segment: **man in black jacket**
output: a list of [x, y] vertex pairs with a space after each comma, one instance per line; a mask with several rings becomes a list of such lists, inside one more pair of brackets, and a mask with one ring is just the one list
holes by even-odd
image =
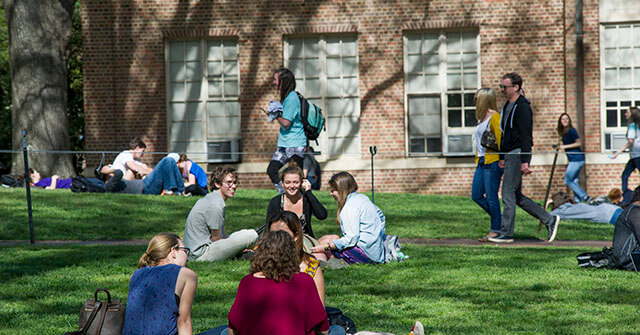
[[532, 172], [529, 167], [533, 143], [532, 132], [532, 110], [528, 101], [522, 94], [522, 79], [516, 72], [503, 75], [500, 87], [507, 100], [502, 109], [500, 127], [503, 132], [500, 148], [500, 157], [499, 166], [504, 169], [502, 192], [502, 199], [504, 204], [501, 228], [498, 236], [489, 238], [489, 241], [496, 243], [512, 243], [515, 223], [516, 204], [528, 213], [546, 224], [549, 234], [548, 242], [552, 242], [555, 238], [560, 217], [550, 215], [541, 206], [522, 194], [522, 174], [527, 175]]

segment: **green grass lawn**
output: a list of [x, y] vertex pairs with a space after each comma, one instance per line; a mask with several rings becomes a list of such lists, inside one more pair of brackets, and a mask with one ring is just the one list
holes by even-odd
[[[406, 334], [414, 320], [421, 320], [431, 334], [637, 334], [639, 321], [640, 282], [633, 272], [578, 269], [574, 255], [585, 250], [573, 248], [501, 248], [493, 246], [473, 247], [443, 247], [407, 245], [404, 250], [411, 256], [406, 262], [374, 266], [360, 265], [325, 272], [327, 284], [327, 305], [341, 308], [361, 330], [375, 330]], [[0, 334], [56, 334], [75, 329], [80, 306], [98, 286], [109, 288], [116, 299], [126, 300], [128, 279], [145, 247], [139, 246], [82, 246], [36, 247], [3, 247], [0, 259], [3, 276], [0, 292]], [[188, 265], [199, 274], [199, 284], [193, 310], [194, 328], [198, 332], [225, 323], [227, 313], [233, 301], [239, 280], [248, 272], [248, 261], [228, 261], [217, 263], [192, 263]]]
[[[51, 191], [36, 189], [32, 191], [34, 221], [36, 240], [150, 239], [156, 233], [164, 231], [183, 234], [186, 217], [198, 197], [168, 197], [137, 195], [105, 194], [76, 194], [66, 190]], [[490, 225], [489, 216], [468, 197], [459, 197], [435, 195], [393, 194], [376, 193], [376, 204], [383, 210], [387, 219], [387, 233], [409, 238], [475, 238], [487, 233]], [[239, 189], [234, 198], [227, 201], [227, 231], [258, 227], [264, 223], [268, 201], [274, 194], [274, 190], [255, 190]], [[29, 240], [26, 198], [24, 189], [0, 189], [0, 240]], [[613, 232], [613, 225], [576, 221], [563, 221], [559, 227], [558, 240], [610, 240]], [[317, 196], [329, 211], [329, 218], [324, 221], [313, 220], [314, 232], [319, 235], [340, 233], [335, 221], [336, 203], [327, 192], [316, 192]], [[538, 222], [518, 208], [515, 232], [515, 238], [546, 238], [546, 232], [537, 233]]]

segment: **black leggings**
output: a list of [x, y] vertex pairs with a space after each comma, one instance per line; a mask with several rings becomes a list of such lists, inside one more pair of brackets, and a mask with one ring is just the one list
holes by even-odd
[[[280, 182], [280, 178], [278, 172], [283, 165], [284, 164], [278, 161], [272, 160], [271, 160], [269, 164], [267, 169], [267, 173], [271, 180], [274, 185], [279, 183]], [[294, 155], [289, 159], [292, 160], [302, 169], [304, 160], [303, 158], [297, 155]]]

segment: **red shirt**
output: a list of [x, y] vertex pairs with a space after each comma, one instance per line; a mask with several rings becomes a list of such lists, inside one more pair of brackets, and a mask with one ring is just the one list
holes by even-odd
[[319, 331], [328, 331], [329, 325], [326, 312], [320, 300], [314, 281], [309, 275], [302, 273], [296, 273], [289, 282], [284, 281], [276, 282], [270, 279], [262, 278], [257, 278], [250, 274], [244, 277], [240, 282], [235, 300], [228, 315], [229, 324], [239, 335], [264, 334], [290, 335], [305, 334], [314, 334], [314, 329], [319, 326]]

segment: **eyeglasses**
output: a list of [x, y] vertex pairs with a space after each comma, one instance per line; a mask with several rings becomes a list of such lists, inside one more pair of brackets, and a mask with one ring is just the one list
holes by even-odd
[[504, 89], [512, 87], [516, 86], [515, 85], [511, 85], [507, 86], [501, 84], [499, 85], [500, 89]]
[[176, 248], [176, 250], [183, 250], [187, 256], [188, 257], [190, 257], [191, 251], [190, 249], [186, 247], [181, 247], [179, 246], [174, 248]]
[[223, 181], [223, 184], [228, 185], [226, 186], [230, 187], [234, 185], [236, 186], [240, 183], [236, 180], [234, 181]]

